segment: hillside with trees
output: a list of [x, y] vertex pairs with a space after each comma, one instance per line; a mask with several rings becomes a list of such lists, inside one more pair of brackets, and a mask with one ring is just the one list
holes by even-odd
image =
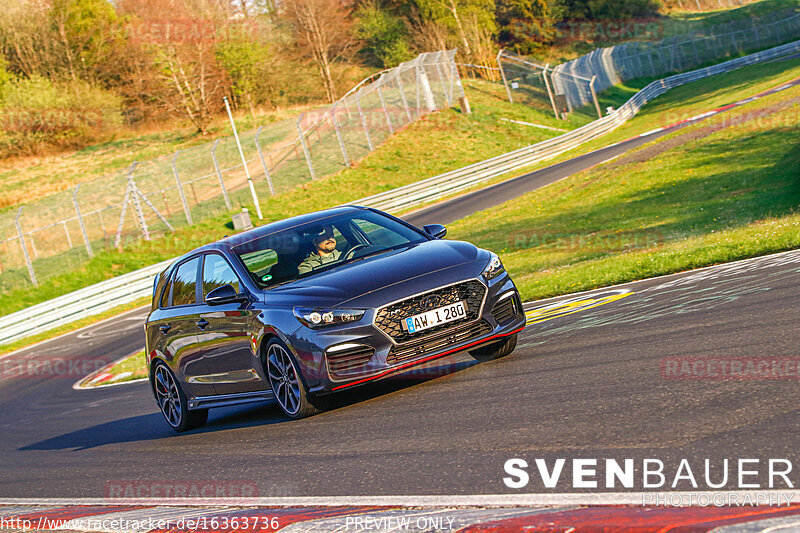
[[222, 96], [228, 96], [239, 111], [253, 115], [258, 110], [334, 101], [366, 74], [413, 58], [419, 52], [458, 47], [460, 63], [493, 67], [495, 54], [501, 46], [525, 54], [537, 54], [557, 45], [564, 36], [563, 22], [575, 20], [609, 20], [656, 17], [661, 6], [654, 0], [61, 0], [5, 0], [0, 21], [0, 157], [35, 154], [78, 148], [142, 127], [169, 127], [176, 119], [204, 135], [213, 117], [222, 113]]

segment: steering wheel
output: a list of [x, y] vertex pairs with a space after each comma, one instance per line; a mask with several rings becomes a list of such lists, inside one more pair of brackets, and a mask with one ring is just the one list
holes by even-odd
[[353, 258], [354, 256], [355, 251], [367, 247], [367, 244], [361, 243], [352, 246], [348, 249], [347, 249], [343, 255], [344, 259], [345, 260], [349, 260]]

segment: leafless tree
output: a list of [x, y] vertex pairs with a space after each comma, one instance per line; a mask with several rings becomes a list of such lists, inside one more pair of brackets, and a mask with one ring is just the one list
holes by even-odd
[[294, 31], [296, 44], [301, 55], [311, 57], [322, 80], [327, 98], [331, 102], [335, 101], [337, 94], [331, 68], [336, 61], [346, 59], [355, 52], [357, 40], [355, 36], [352, 14], [352, 5], [344, 0], [287, 0], [280, 3], [282, 18], [290, 24]]

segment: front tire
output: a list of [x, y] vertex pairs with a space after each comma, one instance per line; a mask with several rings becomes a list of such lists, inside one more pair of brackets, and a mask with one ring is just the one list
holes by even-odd
[[308, 392], [302, 380], [296, 365], [288, 349], [280, 340], [273, 338], [267, 343], [264, 366], [272, 391], [279, 406], [286, 415], [294, 419], [301, 419], [321, 412], [311, 403]]
[[483, 362], [498, 359], [506, 356], [512, 353], [516, 347], [518, 334], [514, 334], [506, 339], [469, 351], [470, 355], [477, 360]]
[[157, 403], [165, 419], [172, 429], [179, 433], [202, 426], [207, 422], [208, 410], [202, 410], [188, 411], [188, 402], [175, 377], [166, 364], [159, 362], [155, 366], [153, 382]]

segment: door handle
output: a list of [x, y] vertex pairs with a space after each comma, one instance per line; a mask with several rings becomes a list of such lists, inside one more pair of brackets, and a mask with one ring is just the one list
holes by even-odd
[[159, 328], [159, 329], [163, 334], [167, 334], [171, 327], [170, 325], [161, 325]]
[[209, 322], [206, 320], [202, 318], [200, 320], [196, 322], [197, 328], [198, 326], [201, 330], [208, 326]]

